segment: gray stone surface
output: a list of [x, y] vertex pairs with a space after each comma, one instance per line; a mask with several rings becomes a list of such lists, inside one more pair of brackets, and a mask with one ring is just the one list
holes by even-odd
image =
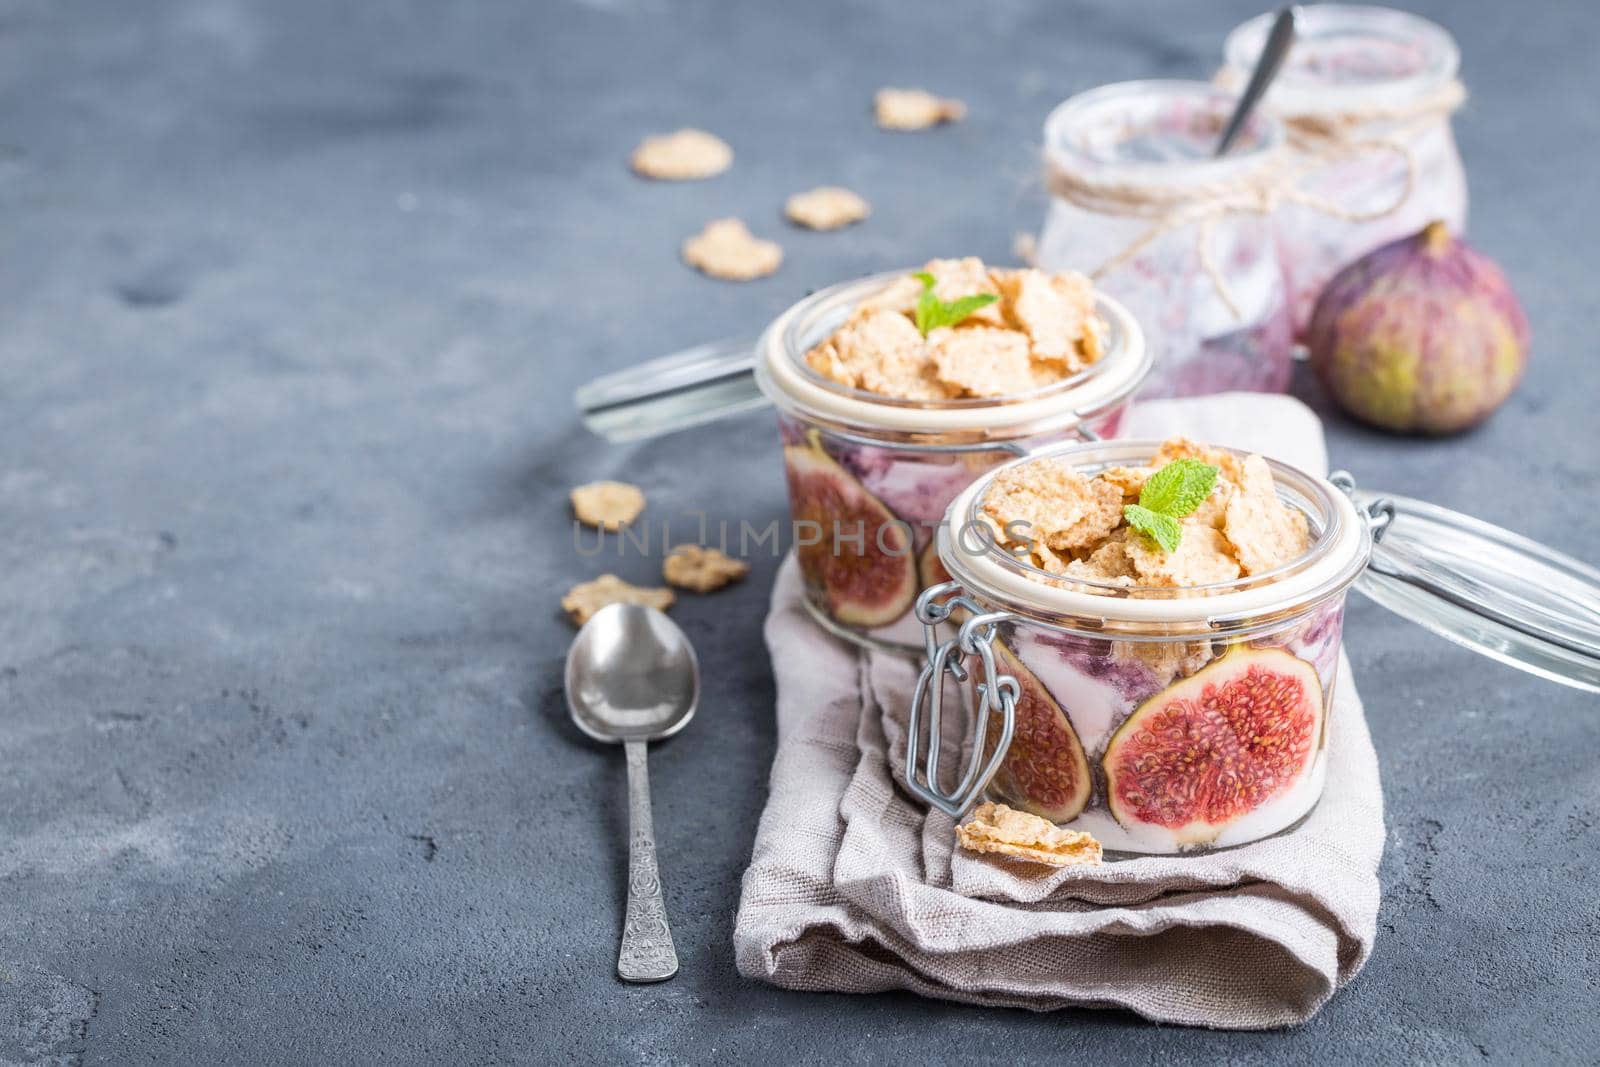
[[[1377, 953], [1362, 975], [1311, 1023], [1291, 1033], [1240, 1035], [1155, 1028], [1118, 1014], [979, 1011], [901, 997], [801, 996], [745, 982], [732, 969], [731, 918], [773, 747], [770, 675], [758, 632], [774, 561], [738, 589], [675, 609], [702, 652], [708, 687], [697, 723], [653, 755], [658, 828], [684, 971], [664, 987], [624, 988], [612, 979], [622, 895], [623, 761], [567, 726], [558, 670], [571, 631], [554, 606], [566, 584], [601, 568], [573, 552], [563, 492], [578, 480], [620, 474], [649, 488], [652, 516], [772, 519], [785, 513], [773, 426], [762, 414], [637, 448], [602, 448], [574, 427], [569, 391], [592, 374], [712, 336], [753, 329], [811, 287], [946, 252], [1007, 259], [1012, 233], [1038, 219], [1032, 146], [1052, 102], [1104, 80], [1209, 74], [1225, 30], [1256, 4], [854, 3], [333, 3], [227, 0], [119, 5], [16, 0], [0, 11], [0, 890], [0, 1062], [845, 1061], [1197, 1060], [1590, 1059], [1598, 1042], [1600, 739], [1595, 700], [1478, 659], [1364, 602], [1352, 602], [1347, 633], [1385, 773], [1389, 833]], [[1456, 123], [1473, 185], [1475, 241], [1504, 262], [1534, 322], [1536, 353], [1527, 383], [1484, 430], [1450, 442], [1393, 441], [1329, 417], [1334, 458], [1373, 483], [1470, 511], [1580, 555], [1598, 556], [1593, 181], [1600, 7], [1430, 2], [1461, 39], [1473, 98]], [[789, 253], [781, 273], [748, 286], [713, 283], [677, 263], [680, 238], [722, 213], [739, 213]], [[638, 136], [691, 123], [723, 133], [739, 152], [733, 172], [704, 184], [645, 184], [622, 165]], [[971, 103], [969, 122], [923, 136], [878, 134], [866, 114], [873, 89], [923, 83]], [[869, 223], [837, 235], [795, 233], [778, 218], [784, 195], [826, 180], [856, 187], [877, 205]], [[634, 556], [608, 565], [637, 580], [655, 566]]]

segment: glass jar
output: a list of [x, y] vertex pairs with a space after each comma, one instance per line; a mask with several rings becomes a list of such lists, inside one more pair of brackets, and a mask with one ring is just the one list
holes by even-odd
[[1089, 268], [1098, 285], [1139, 318], [1156, 364], [1139, 395], [1147, 397], [1192, 395], [1232, 390], [1283, 391], [1289, 382], [1291, 338], [1284, 279], [1270, 219], [1270, 190], [1283, 160], [1284, 130], [1271, 117], [1254, 116], [1227, 157], [1215, 160], [1211, 154], [1234, 104], [1234, 96], [1204, 82], [1138, 81], [1104, 86], [1070, 98], [1053, 111], [1044, 125], [1044, 147], [1051, 201], [1035, 253], [1041, 269]]
[[[1263, 103], [1285, 126], [1294, 163], [1294, 196], [1284, 200], [1276, 216], [1282, 257], [1289, 280], [1295, 331], [1302, 334], [1320, 293], [1332, 275], [1373, 248], [1420, 231], [1430, 221], [1443, 220], [1456, 235], [1466, 231], [1468, 200], [1465, 174], [1452, 131], [1450, 116], [1465, 96], [1457, 77], [1460, 53], [1452, 36], [1439, 25], [1414, 15], [1380, 7], [1320, 4], [1297, 9], [1295, 43]], [[1247, 82], [1275, 16], [1265, 13], [1237, 27], [1227, 38], [1219, 84], [1235, 91]]]
[[[923, 592], [915, 612], [924, 625], [926, 659], [909, 715], [905, 784], [915, 795], [957, 817], [984, 795], [1095, 836], [1108, 851], [1133, 854], [1171, 853], [1243, 844], [1292, 828], [1316, 805], [1327, 775], [1326, 753], [1347, 592], [1353, 585], [1382, 604], [1462, 645], [1562, 683], [1600, 692], [1600, 572], [1493, 526], [1413, 500], [1358, 492], [1347, 474], [1326, 479], [1268, 460], [1280, 496], [1307, 516], [1313, 540], [1306, 554], [1269, 572], [1215, 585], [1180, 589], [1127, 588], [1077, 579], [1069, 584], [1014, 557], [986, 536], [979, 502], [1000, 468], [969, 485], [952, 503], [936, 549], [951, 581]], [[1081, 443], [1043, 450], [1088, 475], [1107, 467], [1147, 465], [1159, 442]], [[958, 784], [939, 771], [940, 705], [959, 694], [968, 715], [971, 756]]]
[[837, 330], [858, 303], [907, 273], [903, 270], [836, 285], [800, 301], [771, 324], [756, 345], [756, 382], [778, 410], [798, 561], [806, 583], [806, 608], [826, 629], [864, 646], [911, 654], [921, 651], [921, 626], [911, 612], [920, 589], [945, 579], [936, 552], [930, 547], [951, 499], [987, 470], [1047, 443], [1112, 435], [1129, 398], [1149, 368], [1149, 360], [1138, 323], [1118, 302], [1098, 295], [1096, 308], [1108, 327], [1101, 358], [1076, 375], [1033, 392], [1005, 398], [908, 401], [857, 390], [820, 376], [805, 362], [805, 353]]

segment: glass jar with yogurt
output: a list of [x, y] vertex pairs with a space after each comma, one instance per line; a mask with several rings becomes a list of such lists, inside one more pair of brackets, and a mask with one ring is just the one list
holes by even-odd
[[1234, 104], [1234, 95], [1204, 82], [1140, 81], [1105, 85], [1068, 99], [1052, 112], [1044, 126], [1045, 179], [1052, 198], [1034, 255], [1046, 271], [1072, 265], [1089, 270], [1100, 288], [1123, 303], [1142, 324], [1156, 364], [1140, 396], [1182, 396], [1234, 390], [1283, 391], [1290, 380], [1292, 339], [1284, 278], [1270, 217], [1272, 189], [1284, 160], [1284, 130], [1274, 118], [1257, 114], [1246, 126], [1228, 157], [1213, 159], [1214, 148]]
[[[1353, 586], [1391, 609], [1465, 646], [1564, 684], [1600, 692], [1600, 572], [1511, 533], [1422, 502], [1358, 491], [1344, 473], [1326, 479], [1268, 459], [1273, 493], [1305, 518], [1306, 548], [1290, 558], [1223, 581], [1155, 588], [1095, 577], [1080, 567], [1045, 571], [985, 534], [984, 494], [1018, 465], [1052, 457], [1085, 476], [1151, 463], [1157, 441], [1122, 441], [1058, 446], [988, 472], [954, 499], [936, 547], [950, 580], [921, 594], [916, 613], [925, 626], [926, 660], [910, 710], [904, 784], [923, 800], [958, 817], [984, 796], [1094, 835], [1111, 854], [1162, 854], [1242, 845], [1294, 827], [1322, 794], [1347, 592]], [[967, 716], [969, 757], [959, 777], [939, 768], [941, 721], [958, 703]]]
[[[1335, 272], [1378, 246], [1414, 233], [1433, 220], [1444, 220], [1454, 234], [1465, 232], [1468, 198], [1465, 174], [1452, 131], [1451, 114], [1465, 97], [1457, 76], [1460, 55], [1453, 37], [1436, 23], [1404, 12], [1373, 6], [1316, 4], [1297, 10], [1295, 43], [1262, 104], [1284, 124], [1292, 157], [1294, 196], [1284, 199], [1276, 215], [1281, 253], [1288, 277], [1296, 333], [1304, 331], [1318, 295]], [[1274, 15], [1263, 14], [1237, 27], [1225, 40], [1225, 61], [1217, 82], [1235, 92], [1245, 84], [1264, 44]]]
[[1037, 389], [1009, 396], [906, 400], [849, 387], [815, 372], [806, 354], [835, 333], [859, 304], [907, 276], [907, 272], [893, 272], [836, 285], [811, 295], [774, 320], [756, 344], [755, 382], [778, 410], [798, 561], [806, 584], [806, 607], [824, 628], [864, 646], [911, 654], [921, 651], [922, 627], [911, 610], [920, 590], [945, 578], [933, 541], [951, 499], [987, 470], [1045, 444], [1113, 435], [1125, 405], [1150, 367], [1142, 333], [1134, 317], [1115, 300], [1098, 293], [1093, 303], [1104, 328], [1100, 357], [1083, 370]]

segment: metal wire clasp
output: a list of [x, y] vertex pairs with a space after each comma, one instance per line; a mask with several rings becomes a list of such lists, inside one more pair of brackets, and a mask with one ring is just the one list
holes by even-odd
[[[1002, 763], [1012, 738], [1020, 687], [1014, 676], [997, 676], [992, 645], [998, 624], [1012, 617], [1008, 612], [984, 613], [976, 602], [959, 593], [959, 583], [949, 582], [926, 589], [916, 601], [916, 617], [923, 623], [928, 659], [918, 677], [909, 713], [905, 781], [910, 792], [957, 819], [974, 804]], [[980, 660], [983, 678], [976, 687], [979, 698], [967, 768], [955, 790], [946, 793], [938, 787], [944, 678], [947, 671], [959, 683], [970, 676], [965, 661], [974, 656]], [[971, 614], [960, 625], [955, 635], [942, 643], [937, 640], [937, 624], [946, 621], [957, 608], [964, 608]], [[1000, 736], [990, 755], [985, 760], [986, 737], [991, 716], [996, 710], [1001, 717]], [[919, 766], [924, 727], [928, 733], [926, 766]]]
[[[1392, 499], [1382, 496], [1371, 499], [1363, 509], [1358, 503], [1358, 512], [1366, 523], [1370, 532], [1374, 544], [1378, 543], [1387, 529], [1394, 520], [1396, 513], [1396, 507]], [[1348, 496], [1355, 497], [1356, 483], [1354, 476], [1347, 471], [1339, 470], [1329, 474], [1329, 482]]]

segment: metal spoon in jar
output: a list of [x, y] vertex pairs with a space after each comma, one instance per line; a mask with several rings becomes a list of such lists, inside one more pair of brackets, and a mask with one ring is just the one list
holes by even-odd
[[618, 975], [628, 982], [658, 982], [677, 974], [678, 961], [667, 917], [657, 864], [646, 758], [647, 743], [674, 735], [690, 721], [697, 707], [700, 685], [698, 662], [688, 638], [678, 626], [656, 609], [630, 604], [613, 604], [600, 609], [580, 630], [568, 654], [565, 671], [565, 690], [571, 718], [581, 731], [598, 741], [624, 744], [627, 762], [630, 807], [628, 892], [623, 936], [618, 962]]
[[1263, 46], [1254, 69], [1217, 145], [1214, 156], [1221, 157], [1228, 152], [1263, 95], [1279, 72], [1295, 38], [1295, 7], [1288, 6], [1279, 10]]

